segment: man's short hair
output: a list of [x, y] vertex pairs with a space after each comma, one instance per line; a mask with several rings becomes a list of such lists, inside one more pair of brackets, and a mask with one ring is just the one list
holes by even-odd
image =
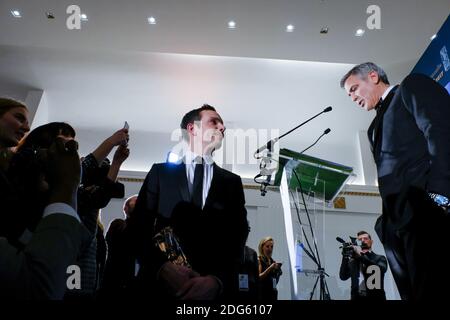
[[362, 230], [363, 231], [359, 231], [357, 234], [357, 238], [358, 237], [361, 235], [366, 234], [370, 237], [368, 238], [371, 239], [371, 235], [367, 232]]
[[187, 140], [189, 139], [189, 137], [187, 133], [187, 127], [189, 123], [193, 123], [196, 121], [200, 121], [201, 119], [201, 112], [204, 111], [215, 111], [216, 113], [216, 109], [210, 105], [206, 104], [205, 104], [200, 107], [201, 108], [194, 109], [190, 111], [184, 115], [180, 124], [182, 131], [183, 138]]
[[374, 63], [370, 62], [366, 62], [358, 65], [354, 67], [342, 78], [340, 84], [342, 89], [343, 87], [344, 89], [345, 83], [350, 76], [357, 75], [363, 79], [366, 79], [369, 73], [373, 71], [377, 72], [381, 81], [385, 84], [390, 85], [388, 78], [384, 70], [380, 67]]

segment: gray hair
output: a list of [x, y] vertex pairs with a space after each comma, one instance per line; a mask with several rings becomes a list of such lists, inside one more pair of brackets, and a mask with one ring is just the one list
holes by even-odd
[[350, 76], [357, 75], [364, 79], [366, 79], [368, 74], [373, 71], [377, 72], [381, 81], [386, 84], [390, 85], [388, 78], [385, 72], [382, 68], [375, 64], [371, 62], [367, 62], [358, 65], [354, 67], [341, 79], [340, 84], [341, 88], [344, 88], [345, 84], [345, 83]]

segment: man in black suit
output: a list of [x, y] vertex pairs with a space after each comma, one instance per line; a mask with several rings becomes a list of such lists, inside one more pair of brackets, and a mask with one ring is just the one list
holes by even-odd
[[449, 297], [450, 279], [445, 274], [441, 277], [436, 277], [440, 257], [446, 242], [449, 229], [448, 200], [450, 194], [450, 97], [445, 89], [427, 76], [416, 74], [409, 74], [398, 86], [391, 86], [384, 71], [374, 63], [365, 63], [355, 67], [347, 73], [341, 81], [341, 85], [354, 102], [368, 111], [376, 110], [377, 114], [368, 131], [373, 154], [377, 167], [379, 188], [383, 203], [383, 214], [377, 221], [375, 228], [384, 246], [387, 257], [402, 299], [421, 299]]
[[384, 288], [384, 275], [387, 270], [387, 261], [384, 256], [376, 254], [372, 251], [372, 247], [373, 241], [370, 235], [365, 231], [361, 231], [357, 233], [357, 238], [361, 244], [360, 246], [344, 246], [343, 255], [340, 271], [340, 279], [344, 281], [351, 278], [351, 300], [386, 300]]
[[[180, 122], [187, 145], [185, 154], [178, 163], [162, 163], [153, 165], [145, 180], [138, 196], [134, 215], [130, 221], [130, 228], [146, 228], [132, 234], [138, 234], [136, 242], [141, 268], [138, 276], [141, 282], [146, 288], [150, 287], [154, 298], [168, 297], [186, 299], [231, 299], [238, 294], [238, 277], [239, 261], [248, 233], [243, 185], [240, 177], [217, 166], [212, 158], [213, 151], [221, 147], [225, 129], [222, 119], [213, 107], [206, 105], [187, 113]], [[167, 239], [169, 235], [174, 235], [169, 242], [155, 244], [155, 235], [161, 235], [168, 226], [172, 228], [159, 239]], [[175, 248], [172, 253], [169, 248]]]

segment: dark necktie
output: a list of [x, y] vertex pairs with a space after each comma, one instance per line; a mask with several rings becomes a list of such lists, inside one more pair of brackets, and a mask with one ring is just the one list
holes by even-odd
[[196, 161], [194, 176], [192, 197], [191, 200], [194, 205], [200, 208], [202, 208], [203, 202], [203, 183], [204, 169], [204, 165], [202, 160], [200, 157], [199, 161]]

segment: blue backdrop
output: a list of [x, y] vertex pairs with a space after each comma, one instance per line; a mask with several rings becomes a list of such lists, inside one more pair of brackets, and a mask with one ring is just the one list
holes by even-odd
[[437, 36], [431, 43], [412, 71], [414, 73], [420, 73], [431, 77], [443, 86], [450, 92], [450, 61], [449, 57], [450, 51], [450, 16], [449, 16], [437, 34]]

